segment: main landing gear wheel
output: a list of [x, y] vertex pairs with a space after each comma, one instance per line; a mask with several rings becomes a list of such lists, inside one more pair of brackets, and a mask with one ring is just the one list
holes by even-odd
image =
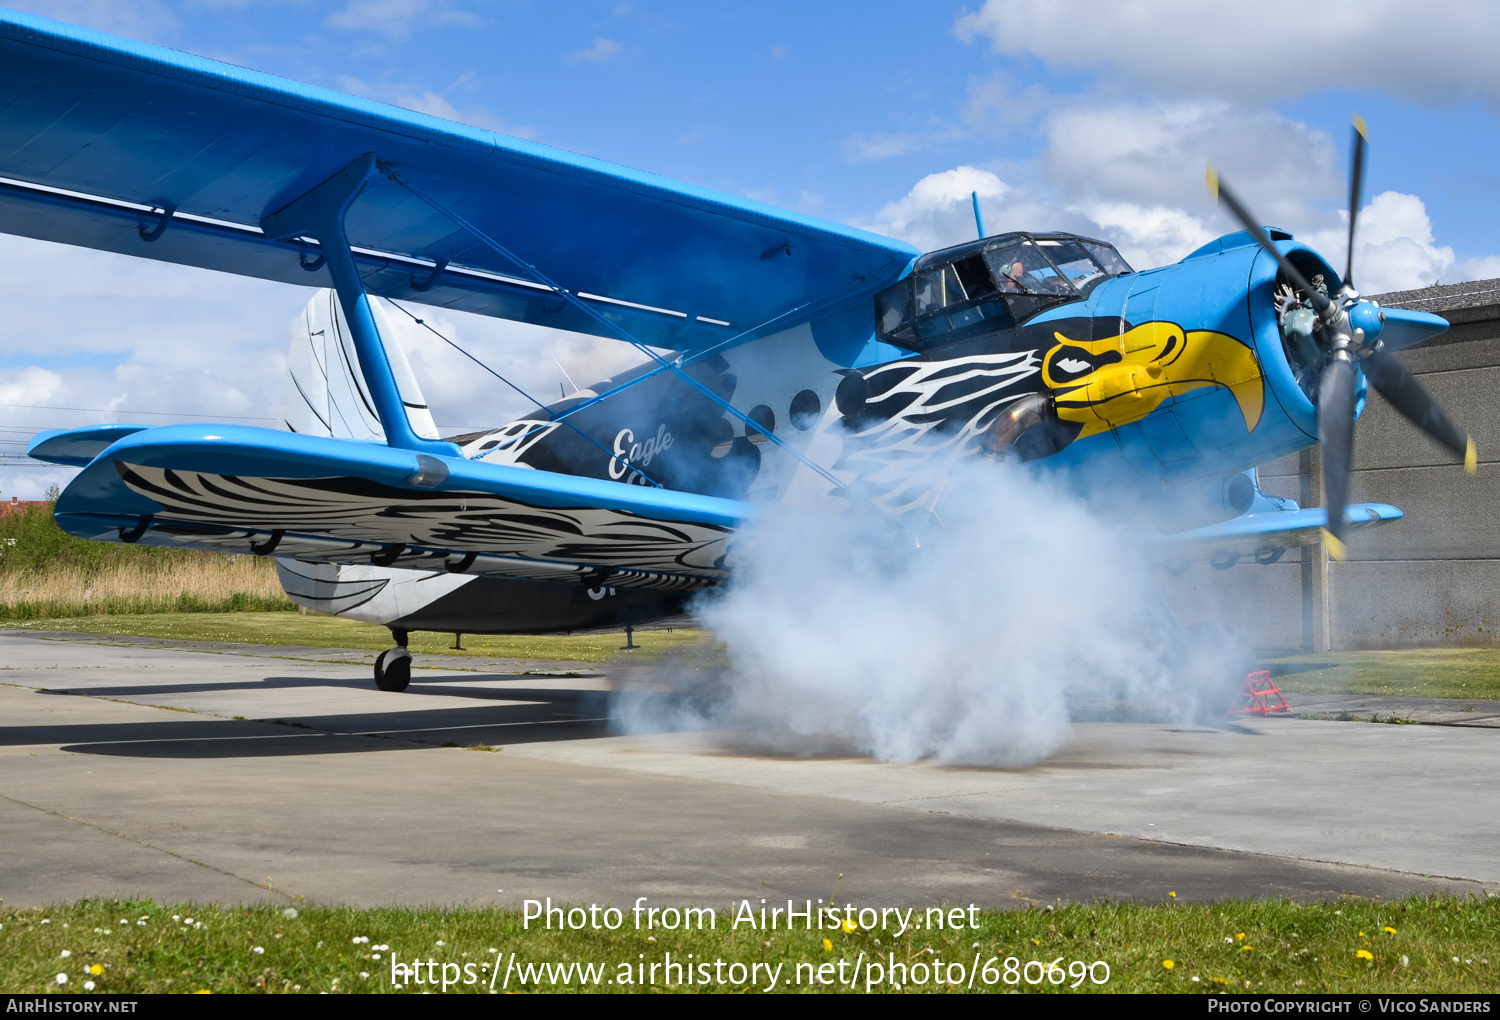
[[374, 675], [376, 685], [381, 691], [402, 692], [408, 688], [411, 678], [411, 655], [405, 647], [396, 647], [380, 654], [375, 661]]

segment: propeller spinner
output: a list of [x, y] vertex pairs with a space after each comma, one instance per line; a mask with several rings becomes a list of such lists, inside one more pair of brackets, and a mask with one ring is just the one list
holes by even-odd
[[[1311, 284], [1275, 246], [1261, 226], [1210, 165], [1207, 172], [1208, 189], [1278, 263], [1284, 276], [1316, 313], [1313, 336], [1324, 357], [1317, 389], [1319, 434], [1328, 525], [1324, 535], [1330, 556], [1344, 560], [1343, 531], [1351, 465], [1358, 368], [1363, 370], [1370, 384], [1409, 421], [1462, 459], [1466, 473], [1474, 474], [1478, 463], [1473, 439], [1460, 432], [1428, 393], [1394, 357], [1383, 350], [1378, 335], [1380, 318], [1375, 304], [1360, 299], [1352, 284], [1353, 244], [1361, 194], [1366, 136], [1365, 123], [1356, 115], [1354, 125], [1350, 196], [1348, 251], [1343, 285], [1333, 298]], [[1351, 315], [1372, 326], [1368, 332], [1352, 323]]]

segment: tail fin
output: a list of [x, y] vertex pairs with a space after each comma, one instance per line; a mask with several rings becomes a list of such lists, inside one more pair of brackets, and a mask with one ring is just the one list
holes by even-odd
[[[333, 289], [322, 289], [309, 301], [291, 346], [281, 397], [281, 427], [297, 433], [383, 442], [386, 437], [364, 379], [345, 316]], [[438, 431], [397, 336], [391, 316], [382, 299], [370, 297], [370, 307], [414, 434], [424, 439], [439, 439]]]

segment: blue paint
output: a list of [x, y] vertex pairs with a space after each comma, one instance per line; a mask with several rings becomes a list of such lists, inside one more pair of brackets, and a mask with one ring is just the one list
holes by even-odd
[[278, 241], [308, 235], [318, 240], [353, 339], [362, 373], [390, 446], [403, 449], [456, 456], [459, 452], [453, 444], [420, 438], [413, 431], [383, 343], [369, 307], [369, 301], [351, 253], [344, 226], [345, 215], [376, 169], [376, 156], [372, 153], [366, 154], [306, 194], [261, 220], [261, 229], [268, 238]]
[[658, 519], [735, 527], [756, 513], [752, 506], [738, 501], [449, 457], [438, 457], [450, 473], [435, 487], [413, 487], [407, 482], [419, 469], [416, 453], [384, 446], [242, 426], [196, 424], [163, 426], [133, 433], [108, 447], [66, 488], [56, 508], [58, 514], [153, 514], [161, 506], [131, 491], [119, 477], [115, 462], [214, 474], [295, 479], [352, 477], [418, 492], [482, 493], [547, 507], [595, 507], [628, 512]]

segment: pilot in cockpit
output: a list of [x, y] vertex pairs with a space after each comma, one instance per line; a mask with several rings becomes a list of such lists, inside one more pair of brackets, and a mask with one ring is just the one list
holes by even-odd
[[1023, 263], [1017, 259], [1007, 267], [1001, 266], [998, 282], [1002, 291], [1013, 293], [1037, 293], [1041, 291], [1041, 283], [1037, 278], [1027, 271]]

